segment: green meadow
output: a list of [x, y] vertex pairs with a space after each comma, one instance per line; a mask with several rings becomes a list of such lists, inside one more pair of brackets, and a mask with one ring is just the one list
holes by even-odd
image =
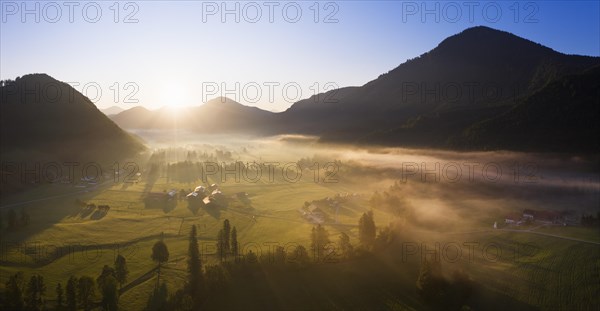
[[[532, 206], [539, 206], [539, 202], [522, 196], [499, 198], [489, 194], [495, 185], [472, 187], [462, 185], [415, 182], [401, 183], [390, 173], [382, 174], [380, 168], [349, 161], [343, 162], [334, 182], [323, 182], [322, 175], [316, 181], [312, 170], [305, 168], [301, 177], [293, 182], [276, 174], [272, 181], [264, 178], [256, 182], [218, 174], [185, 182], [173, 173], [151, 176], [149, 166], [157, 161], [150, 159], [136, 182], [118, 182], [108, 179], [93, 186], [77, 187], [72, 184], [46, 184], [5, 200], [4, 220], [8, 209], [28, 212], [30, 224], [14, 230], [3, 227], [0, 275], [0, 292], [11, 275], [23, 270], [26, 279], [33, 274], [43, 275], [46, 285], [45, 304], [52, 309], [55, 298], [54, 289], [59, 282], [64, 286], [70, 276], [99, 276], [103, 266], [112, 266], [117, 255], [125, 256], [130, 271], [119, 300], [121, 310], [144, 310], [157, 284], [156, 263], [151, 258], [153, 244], [162, 238], [171, 254], [161, 270], [161, 283], [165, 283], [171, 294], [182, 287], [187, 279], [188, 236], [192, 225], [197, 227], [202, 262], [205, 266], [221, 264], [217, 254], [217, 236], [226, 218], [237, 229], [241, 255], [252, 251], [263, 261], [280, 245], [289, 253], [298, 245], [303, 245], [310, 253], [311, 231], [316, 223], [301, 214], [309, 204], [317, 205], [326, 216], [323, 225], [334, 244], [342, 232], [348, 235], [353, 246], [359, 247], [359, 217], [372, 210], [378, 230], [391, 228], [393, 239], [384, 249], [360, 254], [350, 259], [337, 256], [326, 262], [317, 262], [295, 269], [285, 269], [265, 264], [249, 276], [230, 275], [230, 284], [209, 297], [203, 306], [207, 309], [380, 309], [405, 310], [439, 309], [442, 305], [422, 300], [415, 287], [421, 260], [439, 255], [443, 275], [450, 280], [455, 271], [464, 271], [476, 286], [469, 298], [458, 305], [448, 304], [447, 309], [464, 306], [475, 309], [518, 310], [590, 309], [598, 304], [600, 254], [598, 229], [580, 226], [527, 225], [516, 227], [504, 226], [504, 216]], [[169, 209], [146, 206], [144, 199], [149, 193], [188, 192], [201, 185], [207, 187], [214, 183], [222, 193], [224, 205], [193, 208], [185, 198], [175, 198]], [[107, 214], [85, 209], [88, 204], [111, 206]], [[327, 199], [341, 202], [335, 208]], [[98, 303], [102, 295], [97, 291], [94, 300]], [[231, 258], [224, 265], [236, 265]]]

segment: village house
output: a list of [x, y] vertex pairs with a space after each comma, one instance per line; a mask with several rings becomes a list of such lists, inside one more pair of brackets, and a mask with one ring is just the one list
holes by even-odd
[[532, 210], [526, 209], [523, 213], [523, 218], [528, 220], [535, 221], [540, 223], [553, 224], [563, 223], [564, 222], [561, 216], [561, 214], [553, 211], [537, 210]]
[[505, 224], [513, 224], [518, 225], [522, 224], [523, 221], [522, 220], [521, 215], [517, 214], [512, 214], [514, 215], [509, 215], [505, 217]]
[[311, 204], [300, 209], [300, 212], [304, 218], [313, 223], [324, 223], [325, 221], [326, 215], [322, 209], [318, 207], [315, 203], [311, 203]]

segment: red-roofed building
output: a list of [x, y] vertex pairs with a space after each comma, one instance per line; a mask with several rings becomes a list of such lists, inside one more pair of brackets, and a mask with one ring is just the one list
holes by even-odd
[[523, 218], [530, 219], [538, 222], [549, 223], [563, 223], [561, 214], [553, 211], [539, 210], [527, 210], [529, 209], [523, 211]]

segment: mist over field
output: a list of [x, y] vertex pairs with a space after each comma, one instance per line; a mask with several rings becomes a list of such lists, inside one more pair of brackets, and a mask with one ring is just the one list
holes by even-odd
[[232, 1], [22, 2], [0, 0], [0, 311], [187, 311], [210, 310], [527, 310], [600, 310], [600, 4], [592, 1], [501, 2], [381, 1], [266, 2]]
[[[188, 161], [185, 156], [191, 151], [227, 154], [219, 158], [197, 159], [198, 163], [206, 169], [213, 165], [221, 167], [238, 163], [242, 165], [258, 165], [262, 176], [257, 182], [247, 178], [242, 169], [237, 169], [229, 173], [215, 172], [209, 176], [224, 187], [245, 184], [250, 187], [257, 183], [275, 184], [277, 180], [287, 185], [290, 190], [300, 193], [304, 190], [302, 181], [312, 183], [316, 186], [343, 187], [349, 191], [369, 197], [375, 192], [384, 193], [391, 187], [400, 200], [402, 207], [410, 210], [411, 219], [406, 225], [423, 231], [444, 232], [458, 232], [471, 230], [475, 228], [491, 228], [498, 218], [521, 213], [525, 209], [541, 209], [567, 213], [574, 215], [598, 213], [600, 198], [600, 177], [597, 172], [597, 159], [593, 157], [501, 151], [497, 152], [458, 152], [445, 150], [380, 147], [364, 147], [349, 145], [319, 143], [318, 137], [299, 135], [280, 135], [272, 137], [221, 135], [198, 136], [184, 131], [133, 131], [153, 147], [166, 150], [166, 161]], [[298, 201], [287, 205], [290, 210], [294, 210], [304, 202]], [[293, 178], [285, 178], [285, 165]], [[276, 210], [286, 210], [279, 205]], [[200, 169], [200, 175], [207, 174]], [[169, 144], [175, 140], [178, 144]], [[298, 174], [303, 177], [296, 180]]]
[[[412, 292], [423, 261], [440, 263], [438, 276], [451, 288], [458, 286], [469, 293], [469, 304], [489, 307], [488, 300], [503, 299], [502, 308], [527, 309], [529, 304], [547, 304], [537, 299], [543, 292], [530, 285], [552, 283], [552, 291], [563, 291], [564, 274], [575, 268], [563, 265], [571, 261], [586, 269], [593, 265], [600, 239], [596, 229], [582, 226], [583, 217], [599, 213], [600, 185], [596, 156], [504, 151], [456, 151], [435, 149], [356, 145], [321, 142], [318, 137], [298, 134], [269, 136], [232, 134], [202, 135], [184, 130], [157, 130], [129, 130], [147, 149], [134, 157], [101, 165], [102, 176], [81, 174], [73, 181], [46, 183], [22, 194], [17, 193], [3, 199], [3, 209], [26, 215], [28, 220], [3, 236], [1, 257], [3, 276], [24, 268], [48, 276], [47, 283], [54, 287], [66, 274], [85, 273], [111, 263], [121, 253], [127, 260], [130, 272], [135, 278], [122, 292], [119, 305], [126, 309], [138, 309], [140, 302], [136, 297], [154, 287], [149, 250], [156, 239], [166, 242], [173, 259], [161, 270], [166, 287], [175, 288], [185, 274], [186, 232], [196, 227], [201, 259], [206, 268], [223, 266], [228, 290], [203, 302], [209, 307], [222, 308], [225, 295], [237, 295], [257, 283], [264, 287], [253, 289], [262, 295], [271, 295], [270, 282], [275, 282], [297, 297], [302, 297], [301, 288], [288, 282], [298, 273], [304, 275], [306, 284], [322, 283], [337, 282], [348, 269], [362, 275], [342, 290], [353, 292], [370, 282], [393, 282], [396, 292]], [[224, 219], [237, 229], [239, 255], [224, 256], [219, 241]], [[363, 222], [369, 216], [377, 227], [372, 254], [365, 246]], [[356, 299], [342, 302], [370, 306], [382, 297], [379, 291], [363, 294]], [[520, 218], [533, 211], [545, 211], [560, 218], [535, 222]], [[327, 228], [323, 249], [314, 246], [314, 228]], [[274, 301], [262, 302], [247, 298], [255, 306], [287, 308], [288, 304]], [[594, 274], [573, 281], [572, 286], [594, 287]], [[494, 292], [504, 287], [507, 281], [514, 287], [511, 298], [501, 298]], [[550, 303], [563, 303], [586, 296], [585, 292], [571, 292], [571, 296]], [[354, 250], [350, 254], [337, 237], [347, 236]], [[297, 250], [302, 244], [307, 251], [307, 259], [299, 259]], [[261, 271], [260, 275], [245, 280], [244, 271]], [[21, 176], [9, 168], [3, 173], [11, 178]], [[557, 271], [541, 277], [539, 269]], [[573, 257], [562, 259], [567, 248]], [[237, 303], [227, 303], [226, 308], [238, 308]], [[211, 284], [221, 282], [218, 278], [206, 280]], [[365, 270], [363, 264], [380, 268]], [[403, 300], [386, 301], [403, 305]]]

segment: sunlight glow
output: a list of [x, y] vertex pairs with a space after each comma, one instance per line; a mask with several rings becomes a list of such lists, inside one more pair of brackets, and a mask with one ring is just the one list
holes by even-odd
[[166, 106], [175, 110], [184, 106], [192, 104], [191, 99], [189, 92], [180, 82], [174, 81], [169, 81], [160, 91], [160, 98], [162, 106]]

